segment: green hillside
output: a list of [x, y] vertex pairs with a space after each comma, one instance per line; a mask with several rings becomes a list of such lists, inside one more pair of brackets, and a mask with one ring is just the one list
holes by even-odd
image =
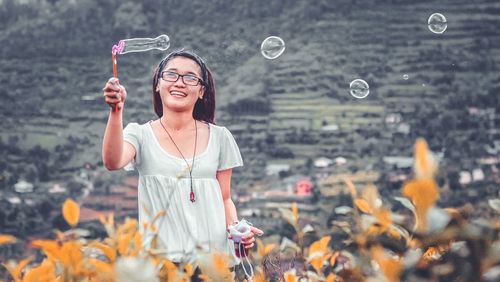
[[[1, 141], [2, 154], [18, 161], [2, 163], [1, 185], [9, 185], [25, 172], [20, 164], [31, 161], [28, 151], [36, 146], [50, 155], [48, 179], [60, 169], [76, 168], [87, 162], [100, 164], [100, 146], [108, 111], [100, 96], [105, 81], [112, 75], [110, 49], [120, 39], [134, 37], [154, 37], [163, 33], [169, 35], [172, 49], [195, 49], [213, 69], [217, 83], [218, 123], [231, 129], [241, 147], [246, 169], [237, 171], [236, 181], [243, 183], [261, 178], [267, 161], [297, 163], [299, 169], [309, 158], [347, 156], [375, 164], [384, 155], [409, 155], [414, 138], [424, 136], [434, 151], [444, 151], [447, 161], [470, 160], [490, 154], [484, 148], [498, 140], [498, 117], [500, 81], [500, 2], [491, 0], [385, 1], [263, 1], [173, 1], [148, 0], [140, 2], [107, 0], [101, 1], [0, 0], [0, 86], [2, 128]], [[152, 51], [145, 53], [132, 53], [118, 57], [118, 76], [129, 92], [124, 121], [142, 123], [154, 118], [149, 91], [152, 71], [164, 54]], [[276, 60], [267, 60], [260, 53], [260, 42], [269, 35], [281, 36], [287, 44], [284, 54]], [[426, 19], [434, 12], [444, 13], [448, 21], [447, 31], [440, 35], [429, 32]], [[349, 82], [360, 77], [370, 84], [370, 95], [361, 101], [349, 95]], [[410, 129], [407, 134], [397, 133], [383, 121], [388, 113], [399, 113]], [[496, 109], [492, 116], [470, 116], [468, 107]], [[321, 129], [328, 125], [338, 125], [338, 131], [328, 133]]]

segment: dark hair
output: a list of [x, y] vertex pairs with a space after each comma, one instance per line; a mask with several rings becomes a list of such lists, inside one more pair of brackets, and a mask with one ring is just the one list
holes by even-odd
[[182, 50], [172, 52], [161, 61], [156, 69], [155, 69], [153, 77], [153, 107], [156, 114], [160, 117], [163, 115], [163, 107], [161, 97], [159, 91], [157, 91], [157, 86], [163, 69], [170, 60], [176, 57], [183, 57], [191, 59], [199, 65], [202, 73], [202, 81], [201, 83], [204, 88], [204, 94], [202, 99], [198, 99], [194, 107], [193, 114], [193, 119], [200, 120], [210, 123], [215, 123], [214, 119], [215, 111], [215, 84], [211, 72], [205, 64], [202, 58], [197, 55], [193, 52]]

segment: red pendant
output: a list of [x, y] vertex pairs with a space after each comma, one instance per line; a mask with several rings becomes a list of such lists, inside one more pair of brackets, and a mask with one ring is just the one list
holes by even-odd
[[190, 192], [190, 200], [193, 204], [195, 201], [195, 196], [194, 192]]

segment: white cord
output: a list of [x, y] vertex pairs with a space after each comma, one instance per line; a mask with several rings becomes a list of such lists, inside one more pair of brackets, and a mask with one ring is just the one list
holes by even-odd
[[[238, 249], [238, 253], [239, 251], [242, 267], [248, 280], [248, 281], [252, 281], [253, 275], [254, 275], [253, 268], [248, 257], [246, 254], [246, 251], [242, 245], [241, 237], [248, 235], [251, 231], [250, 226], [252, 226], [251, 223], [243, 219], [242, 221], [236, 222], [234, 224], [229, 226], [229, 231], [231, 235], [234, 242], [237, 243]], [[248, 266], [249, 272], [245, 266], [245, 259], [246, 259]], [[245, 258], [243, 258], [242, 259], [242, 254], [245, 254]]]
[[[254, 275], [253, 268], [248, 258], [248, 255], [245, 253], [245, 258], [247, 262], [249, 269], [250, 275], [247, 271], [245, 265], [245, 260], [243, 259], [241, 259], [242, 267], [245, 274], [248, 279], [248, 281], [252, 281], [253, 275]], [[238, 245], [239, 250], [238, 250], [240, 254], [240, 258], [241, 258], [242, 252], [242, 245], [241, 240]], [[244, 250], [243, 250], [243, 252], [247, 252]]]

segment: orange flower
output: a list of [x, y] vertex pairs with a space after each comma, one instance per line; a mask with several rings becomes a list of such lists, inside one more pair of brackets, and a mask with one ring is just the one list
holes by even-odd
[[116, 250], [110, 247], [109, 246], [99, 242], [94, 242], [89, 246], [97, 248], [102, 251], [107, 258], [112, 262], [115, 262], [116, 258]]
[[378, 222], [379, 223], [381, 228], [381, 232], [385, 232], [389, 230], [391, 223], [392, 225], [391, 213], [390, 211], [383, 209], [378, 209], [373, 215], [377, 218]]
[[427, 213], [430, 208], [435, 204], [439, 197], [439, 193], [437, 185], [434, 180], [430, 179], [424, 180], [413, 180], [409, 182], [404, 186], [402, 190], [402, 194], [413, 202], [416, 210], [416, 223], [417, 231], [421, 232], [425, 232], [427, 229]]
[[31, 243], [33, 247], [42, 249], [45, 254], [46, 254], [47, 258], [54, 262], [60, 260], [61, 255], [60, 252], [60, 245], [56, 241], [48, 240], [36, 240]]
[[276, 246], [277, 245], [273, 244], [265, 245], [262, 241], [262, 240], [257, 238], [256, 240], [257, 248], [257, 253], [261, 259], [268, 255]]
[[55, 266], [53, 262], [49, 260], [44, 260], [40, 265], [27, 271], [27, 272], [24, 277], [23, 282], [34, 282], [51, 281], [55, 281], [56, 279], [55, 270]]
[[293, 282], [297, 281], [297, 277], [296, 277], [295, 273], [294, 273], [290, 271], [289, 271], [285, 273], [284, 274], [285, 282]]
[[370, 214], [372, 213], [372, 210], [369, 204], [366, 200], [360, 198], [356, 198], [354, 201], [354, 203], [362, 212]]
[[255, 282], [264, 282], [268, 281], [266, 279], [265, 273], [261, 271], [256, 271], [254, 275], [253, 280]]
[[327, 251], [328, 247], [328, 244], [331, 239], [331, 236], [325, 236], [311, 244], [310, 248], [309, 249], [309, 255], [311, 255], [317, 252], [323, 253]]
[[384, 249], [380, 246], [375, 246], [371, 248], [372, 255], [372, 259], [376, 261], [389, 282], [395, 282], [400, 281], [399, 275], [400, 275], [402, 268], [402, 264], [400, 260], [393, 258], [389, 257], [384, 251]]
[[10, 274], [14, 282], [20, 282], [21, 280], [21, 274], [23, 270], [29, 263], [32, 259], [31, 257], [30, 257], [23, 260], [17, 264], [10, 262], [7, 264], [2, 264], [8, 271]]
[[16, 242], [16, 238], [10, 235], [8, 235], [0, 234], [0, 245], [3, 245], [12, 243]]
[[82, 262], [83, 256], [81, 250], [81, 245], [76, 242], [71, 241], [63, 244], [60, 250], [60, 261], [65, 269], [69, 270], [69, 274], [76, 275], [83, 273], [83, 260]]
[[415, 163], [414, 168], [417, 179], [429, 179], [433, 177], [437, 170], [437, 164], [432, 154], [428, 148], [428, 146], [425, 140], [421, 138], [416, 140], [414, 152], [415, 158]]
[[67, 223], [73, 227], [77, 225], [79, 218], [80, 213], [79, 206], [78, 204], [71, 199], [67, 199], [64, 203], [62, 209], [63, 216]]
[[295, 202], [293, 203], [292, 204], [292, 208], [291, 206], [294, 221], [297, 225], [298, 221], [298, 210], [297, 203]]
[[350, 179], [345, 178], [344, 181], [348, 188], [352, 198], [357, 198], [357, 191], [353, 183]]
[[327, 277], [325, 281], [326, 282], [335, 282], [336, 280], [336, 275], [332, 273], [330, 273]]

